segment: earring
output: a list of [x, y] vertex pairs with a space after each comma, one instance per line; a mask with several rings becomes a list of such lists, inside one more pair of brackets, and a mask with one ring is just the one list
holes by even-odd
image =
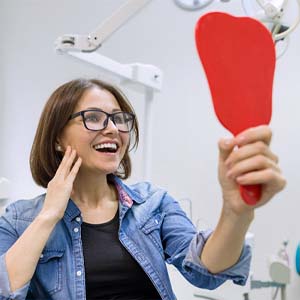
[[57, 151], [62, 151], [62, 147], [60, 145], [56, 145], [56, 147], [55, 147]]

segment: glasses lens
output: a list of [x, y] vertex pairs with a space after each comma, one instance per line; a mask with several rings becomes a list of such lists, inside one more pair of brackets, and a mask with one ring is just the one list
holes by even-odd
[[105, 113], [101, 111], [86, 111], [84, 114], [84, 121], [86, 125], [87, 128], [91, 130], [99, 130], [103, 129], [106, 125], [106, 121], [107, 117]]
[[118, 129], [119, 131], [123, 132], [127, 132], [131, 131], [133, 127], [134, 117], [132, 114], [124, 112], [120, 112], [113, 114], [112, 120], [115, 125]]
[[[105, 112], [99, 111], [85, 111], [84, 114], [84, 120], [86, 127], [90, 130], [94, 130], [96, 131], [104, 129], [107, 125], [108, 121], [108, 116]], [[124, 132], [128, 132], [132, 130], [134, 121], [134, 115], [124, 112], [116, 112], [118, 113], [111, 114], [111, 119], [112, 121], [119, 131]]]

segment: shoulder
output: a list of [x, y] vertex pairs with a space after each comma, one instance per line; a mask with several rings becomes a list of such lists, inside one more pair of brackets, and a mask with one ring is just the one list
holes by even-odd
[[177, 209], [178, 205], [177, 201], [163, 188], [155, 184], [145, 181], [140, 182], [132, 184], [128, 184], [124, 183], [121, 179], [115, 177], [115, 183], [120, 187], [118, 188], [122, 190], [140, 207], [144, 207], [144, 209], [151, 209], [149, 210], [158, 209], [165, 209], [176, 206]]
[[128, 186], [135, 195], [138, 195], [139, 201], [135, 201], [143, 205], [144, 209], [154, 210], [158, 209], [162, 211], [177, 209], [179, 208], [178, 202], [169, 194], [167, 190], [159, 186], [149, 182], [145, 181], [143, 182], [139, 182]]
[[40, 195], [32, 199], [22, 199], [11, 203], [6, 207], [5, 212], [3, 216], [12, 218], [16, 220], [32, 221], [37, 215], [40, 211], [43, 205], [45, 197], [45, 193]]
[[141, 182], [135, 183], [128, 186], [131, 190], [132, 191], [137, 194], [141, 197], [145, 199], [146, 197], [146, 199], [156, 194], [164, 195], [168, 192], [166, 190], [154, 184], [147, 181], [143, 181]]
[[154, 201], [154, 200], [158, 201], [163, 199], [167, 193], [168, 192], [164, 189], [147, 181], [141, 181], [143, 182], [139, 182], [132, 184], [128, 185], [122, 182], [122, 187], [132, 200], [137, 203], [142, 203], [150, 201], [148, 200]]

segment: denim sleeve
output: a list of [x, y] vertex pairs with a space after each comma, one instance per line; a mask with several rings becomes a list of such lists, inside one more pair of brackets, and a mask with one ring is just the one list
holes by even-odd
[[10, 289], [8, 274], [5, 261], [5, 254], [18, 238], [18, 235], [16, 231], [16, 221], [17, 217], [16, 210], [14, 204], [7, 207], [4, 215], [0, 217], [0, 242], [1, 240], [0, 247], [0, 300], [8, 300], [12, 299], [17, 300], [22, 300], [26, 298], [27, 292], [29, 287], [29, 283], [28, 283], [19, 289], [12, 293]]
[[210, 289], [215, 289], [227, 280], [231, 280], [237, 284], [244, 285], [246, 282], [249, 274], [251, 257], [251, 251], [250, 246], [244, 245], [243, 250], [238, 262], [233, 266], [222, 272], [215, 274], [210, 273], [200, 260], [200, 256], [203, 248], [212, 231], [212, 230], [204, 231], [197, 233], [195, 227], [174, 199], [167, 194], [165, 196], [163, 208], [165, 215], [162, 227], [162, 239], [167, 263], [172, 264], [177, 268], [188, 281], [199, 288]]
[[251, 247], [245, 243], [240, 257], [237, 263], [231, 267], [222, 272], [215, 274], [210, 273], [200, 260], [200, 256], [206, 241], [212, 232], [211, 230], [207, 230], [198, 233], [193, 239], [190, 244], [188, 252], [186, 256], [183, 261], [183, 268], [189, 272], [199, 274], [201, 274], [202, 280], [204, 279], [206, 281], [207, 289], [211, 289], [215, 288], [215, 284], [219, 282], [223, 282], [226, 280], [232, 280], [236, 284], [245, 285], [249, 274], [250, 269], [251, 255]]

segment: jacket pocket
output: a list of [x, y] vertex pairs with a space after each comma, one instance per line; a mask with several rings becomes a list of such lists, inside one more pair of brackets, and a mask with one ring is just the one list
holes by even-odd
[[62, 286], [62, 258], [65, 251], [59, 250], [48, 250], [44, 249], [43, 253], [41, 255], [37, 266], [35, 275], [37, 280], [36, 281], [38, 291], [40, 289], [50, 294], [53, 294], [61, 290]]
[[142, 224], [140, 228], [144, 234], [148, 236], [154, 244], [159, 251], [162, 256], [164, 257], [163, 250], [164, 252], [161, 239], [161, 228], [165, 214], [166, 213], [158, 213], [153, 215], [143, 224]]

